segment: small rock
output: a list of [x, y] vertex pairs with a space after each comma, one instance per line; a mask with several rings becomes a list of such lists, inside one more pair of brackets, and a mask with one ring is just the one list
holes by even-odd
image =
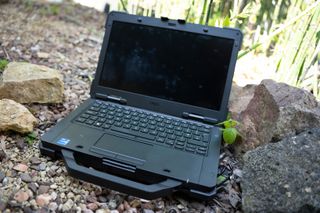
[[149, 209], [143, 209], [143, 213], [154, 213], [154, 211]]
[[27, 192], [21, 190], [17, 192], [14, 196], [14, 198], [16, 201], [21, 203], [28, 200], [29, 198], [29, 196]]
[[95, 203], [89, 203], [88, 205], [87, 203], [87, 208], [93, 211], [97, 210], [98, 209], [98, 205]]
[[41, 165], [38, 166], [39, 171], [44, 171], [46, 168], [46, 164], [47, 163], [43, 162], [39, 164]]
[[29, 183], [28, 186], [29, 190], [30, 188], [32, 192], [35, 193], [37, 192], [37, 187], [38, 189], [37, 184], [33, 183]]
[[33, 180], [32, 179], [28, 173], [22, 173], [20, 176], [21, 180], [27, 183], [29, 183]]
[[57, 184], [54, 184], [50, 185], [50, 188], [53, 189], [57, 189], [58, 187], [58, 185]]
[[5, 177], [5, 174], [4, 173], [0, 171], [0, 184], [2, 182]]
[[39, 158], [35, 157], [31, 157], [30, 160], [31, 164], [36, 165], [40, 164], [41, 162]]
[[37, 52], [37, 57], [40, 58], [44, 59], [48, 59], [50, 55], [48, 54], [50, 53], [41, 52]]
[[38, 65], [22, 62], [10, 62], [7, 66], [3, 73], [2, 78], [2, 82], [0, 82], [0, 99], [5, 98], [11, 99], [16, 101], [20, 103], [61, 103], [63, 100], [64, 84], [63, 86], [62, 75], [56, 70], [52, 69], [45, 66]]
[[38, 190], [38, 194], [43, 194], [48, 193], [48, 192], [50, 188], [49, 186], [45, 185], [40, 185], [39, 189]]
[[94, 196], [91, 195], [86, 197], [87, 202], [92, 203], [96, 202], [97, 200], [98, 199]]
[[134, 199], [134, 200], [130, 202], [130, 206], [134, 208], [140, 207], [141, 205], [141, 201], [138, 199]]
[[55, 202], [51, 202], [48, 206], [49, 210], [53, 211], [51, 212], [56, 212], [56, 211], [58, 208], [58, 204]]
[[51, 199], [52, 199], [50, 195], [48, 194], [40, 194], [42, 195], [38, 195], [36, 199], [36, 201], [37, 205], [41, 207], [45, 206], [49, 204]]
[[106, 201], [107, 203], [107, 198], [103, 196], [99, 196], [98, 198], [99, 202], [105, 203]]
[[24, 164], [20, 163], [21, 164], [17, 164], [17, 165], [13, 167], [14, 170], [22, 172], [26, 172], [28, 168], [28, 166]]
[[0, 211], [4, 211], [5, 210], [7, 206], [7, 202], [3, 201], [5, 200], [0, 199]]
[[67, 198], [70, 199], [74, 198], [74, 194], [71, 192], [70, 191], [67, 195]]
[[110, 210], [106, 209], [98, 209], [98, 211], [97, 209], [95, 213], [111, 213]]
[[33, 127], [37, 124], [37, 119], [31, 114], [27, 108], [20, 104], [12, 100], [7, 99], [3, 99], [1, 100], [0, 101], [0, 131], [6, 131], [10, 130], [15, 131], [21, 133], [28, 133], [33, 131]]
[[68, 199], [66, 203], [64, 203], [62, 207], [62, 211], [66, 212], [71, 210], [74, 204], [74, 202], [70, 199]]

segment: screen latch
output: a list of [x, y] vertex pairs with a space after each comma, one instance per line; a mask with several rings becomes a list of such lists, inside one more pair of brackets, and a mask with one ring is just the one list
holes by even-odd
[[182, 115], [182, 117], [189, 119], [192, 119], [200, 121], [207, 123], [214, 124], [218, 122], [218, 120], [213, 118], [203, 116], [191, 113], [185, 112], [183, 112]]

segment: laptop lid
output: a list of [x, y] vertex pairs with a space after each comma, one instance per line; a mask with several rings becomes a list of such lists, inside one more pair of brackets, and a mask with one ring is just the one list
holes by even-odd
[[187, 113], [209, 118], [216, 122], [224, 121], [228, 112], [227, 107], [238, 50], [241, 46], [242, 36], [241, 32], [236, 29], [210, 27], [186, 23], [180, 20], [159, 19], [126, 14], [119, 12], [111, 12], [108, 17], [105, 27], [106, 29], [96, 74], [90, 93], [93, 98], [106, 95], [120, 97], [127, 105], [164, 113], [179, 117]]

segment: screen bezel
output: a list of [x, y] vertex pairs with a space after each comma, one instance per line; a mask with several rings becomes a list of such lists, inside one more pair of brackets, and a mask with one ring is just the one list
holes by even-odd
[[[94, 81], [93, 81], [90, 94], [93, 99], [97, 93], [107, 95], [119, 96], [127, 100], [127, 105], [131, 106], [168, 114], [179, 117], [181, 117], [183, 112], [186, 112], [217, 119], [218, 122], [225, 120], [228, 112], [227, 106], [230, 92], [237, 54], [241, 44], [242, 38], [242, 34], [239, 30], [230, 28], [218, 28], [180, 22], [173, 20], [163, 20], [155, 18], [139, 16], [118, 12], [111, 12], [108, 16], [105, 27], [105, 33], [100, 55], [97, 69]], [[219, 110], [215, 110], [191, 105], [149, 96], [116, 89], [99, 85], [100, 80], [103, 69], [107, 49], [112, 27], [112, 23], [115, 21], [158, 27], [174, 30], [178, 30], [205, 35], [218, 37], [222, 37], [234, 40], [234, 44], [229, 65], [228, 72], [221, 104]]]

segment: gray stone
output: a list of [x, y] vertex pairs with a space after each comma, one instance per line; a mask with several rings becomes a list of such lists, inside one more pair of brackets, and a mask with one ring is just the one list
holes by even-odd
[[2, 182], [5, 177], [5, 174], [4, 173], [0, 171], [0, 184]]
[[27, 183], [29, 183], [33, 180], [32, 179], [28, 173], [22, 173], [20, 176], [21, 180]]
[[41, 194], [48, 193], [48, 192], [50, 188], [49, 186], [45, 185], [40, 185], [38, 190], [38, 194]]
[[0, 131], [6, 131], [10, 130], [22, 133], [25, 133], [32, 132], [34, 127], [37, 123], [37, 119], [31, 114], [27, 108], [20, 104], [12, 100], [7, 99], [4, 99], [0, 100]]
[[244, 165], [242, 182], [241, 183], [243, 201], [242, 199], [243, 210], [248, 213], [253, 212], [320, 212], [320, 129], [316, 128], [309, 131], [306, 131], [296, 136], [286, 138], [277, 143], [270, 143], [248, 152], [244, 156]]
[[52, 69], [45, 66], [38, 65], [22, 62], [10, 62], [7, 66], [3, 73], [0, 83], [0, 99], [5, 98], [14, 100], [20, 103], [61, 103], [63, 100], [64, 84], [63, 86], [62, 75], [56, 70]]

